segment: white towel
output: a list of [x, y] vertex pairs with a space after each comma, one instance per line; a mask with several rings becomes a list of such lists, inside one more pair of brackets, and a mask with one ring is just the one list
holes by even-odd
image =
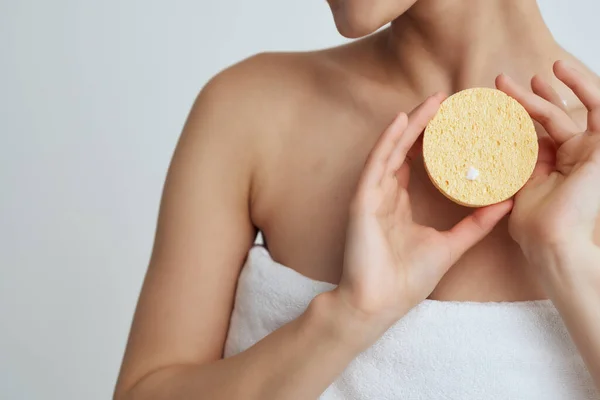
[[[323, 394], [321, 398], [326, 400], [343, 399], [494, 399], [572, 400], [600, 398], [594, 388], [592, 380], [569, 336], [558, 313], [550, 301], [497, 303], [444, 302], [428, 300], [418, 306], [386, 332], [376, 344], [358, 356]], [[240, 276], [225, 352], [226, 357], [242, 352], [284, 324], [298, 317], [317, 294], [334, 289], [334, 285], [312, 280], [274, 261], [263, 247], [257, 246], [251, 250]]]

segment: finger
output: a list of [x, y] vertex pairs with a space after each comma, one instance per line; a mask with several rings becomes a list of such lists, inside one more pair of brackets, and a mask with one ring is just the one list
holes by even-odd
[[396, 178], [397, 184], [401, 187], [405, 189], [409, 187], [408, 186], [410, 181], [410, 168], [408, 164], [407, 163], [400, 166], [400, 167], [396, 172]]
[[555, 144], [551, 138], [545, 136], [540, 138], [538, 142], [538, 158], [534, 170], [532, 174], [531, 179], [535, 178], [539, 176], [546, 176], [555, 170], [556, 162], [556, 148]]
[[578, 70], [568, 62], [564, 61], [557, 61], [553, 67], [556, 77], [568, 86], [580, 100], [589, 112], [588, 117], [588, 128], [594, 130], [600, 130], [600, 89], [595, 82], [585, 76], [582, 72]]
[[534, 93], [539, 96], [558, 107], [563, 111], [567, 112], [566, 104], [564, 101], [552, 86], [545, 80], [538, 75], [535, 75], [531, 81], [531, 88]]
[[578, 127], [574, 122], [563, 110], [537, 95], [523, 88], [506, 75], [503, 74], [497, 77], [496, 82], [497, 88], [517, 100], [527, 111], [533, 118], [541, 124], [548, 133], [552, 139], [560, 145], [578, 133]]
[[408, 152], [415, 143], [426, 127], [429, 122], [436, 114], [442, 102], [446, 97], [443, 93], [437, 93], [427, 99], [410, 113], [408, 117], [408, 124], [390, 158], [387, 169], [394, 174], [400, 167], [405, 160]]
[[508, 214], [512, 208], [513, 204], [512, 199], [507, 201], [478, 209], [458, 223], [451, 229], [443, 233], [446, 236], [451, 253], [452, 264], [454, 264], [463, 254], [486, 236], [504, 216]]
[[590, 112], [597, 108], [600, 108], [600, 88], [598, 88], [594, 82], [584, 76], [583, 73], [578, 70], [568, 62], [564, 61], [557, 61], [554, 65], [553, 69], [556, 76], [559, 79], [569, 87], [581, 101]]
[[380, 137], [368, 157], [365, 166], [361, 183], [368, 186], [377, 186], [383, 177], [386, 170], [386, 166], [393, 151], [407, 125], [407, 115], [400, 112], [391, 124]]

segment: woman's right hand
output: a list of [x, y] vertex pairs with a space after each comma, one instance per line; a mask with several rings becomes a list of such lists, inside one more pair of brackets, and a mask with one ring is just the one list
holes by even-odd
[[476, 210], [448, 231], [442, 232], [413, 222], [408, 191], [410, 160], [407, 155], [445, 98], [441, 93], [429, 98], [409, 115], [401, 113], [380, 137], [368, 158], [352, 203], [347, 232], [343, 274], [339, 286], [334, 292], [355, 314], [365, 317], [387, 329], [416, 305], [428, 297], [446, 272], [466, 251], [486, 236], [499, 221], [511, 210], [512, 200]]

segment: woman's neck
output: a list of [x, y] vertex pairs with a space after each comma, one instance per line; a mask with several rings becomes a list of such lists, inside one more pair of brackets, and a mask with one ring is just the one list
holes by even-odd
[[424, 94], [439, 90], [451, 93], [468, 87], [492, 85], [496, 75], [502, 72], [518, 75], [539, 72], [550, 67], [554, 58], [564, 54], [545, 24], [535, 0], [419, 0], [413, 7], [392, 23], [391, 27], [383, 33], [390, 69], [391, 73], [400, 76], [414, 91]]

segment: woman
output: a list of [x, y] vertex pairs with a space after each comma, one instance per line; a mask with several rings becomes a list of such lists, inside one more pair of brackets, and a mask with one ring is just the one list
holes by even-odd
[[[450, 329], [451, 325], [428, 329], [413, 320], [430, 311], [443, 322], [445, 312], [435, 311], [447, 304], [450, 315], [460, 316], [467, 306], [491, 321], [517, 303], [536, 317], [541, 299], [551, 299], [588, 368], [572, 376], [571, 365], [555, 363], [564, 376], [544, 376], [545, 360], [521, 358], [514, 364], [493, 364], [500, 359], [491, 353], [489, 361], [505, 377], [516, 371], [510, 382], [479, 380], [477, 367], [485, 357], [466, 356], [462, 350], [455, 354], [473, 382], [490, 391], [473, 393], [467, 385], [455, 398], [548, 398], [543, 385], [519, 379], [519, 370], [537, 371], [549, 388], [557, 379], [570, 398], [594, 398], [591, 380], [600, 387], [600, 259], [598, 214], [600, 207], [600, 92], [597, 79], [553, 40], [534, 0], [377, 0], [330, 0], [338, 31], [348, 38], [366, 37], [334, 49], [300, 54], [261, 54], [221, 72], [201, 91], [178, 144], [166, 182], [155, 246], [135, 317], [115, 396], [119, 399], [317, 398], [334, 382], [339, 391], [327, 390], [323, 398], [408, 398], [453, 398], [443, 388], [450, 384], [426, 379], [432, 373], [452, 374], [445, 364], [422, 371], [417, 363], [403, 363], [396, 376], [388, 377], [389, 392], [368, 391], [369, 376], [361, 372], [337, 378], [349, 366], [386, 358], [385, 352], [371, 352], [371, 346], [404, 333], [395, 347], [410, 353], [412, 329], [425, 335], [433, 329]], [[418, 137], [445, 96], [468, 87], [493, 86], [497, 87], [521, 102], [537, 122], [542, 145], [536, 175], [513, 200], [472, 212], [449, 202], [432, 187], [420, 162]], [[263, 233], [272, 258], [301, 274], [292, 278], [340, 285], [319, 292], [307, 307], [270, 330], [223, 356], [226, 337], [242, 337], [253, 328], [230, 320], [233, 308], [238, 315], [262, 311], [234, 301], [238, 277], [258, 229]], [[418, 351], [446, 357], [452, 346], [437, 349], [435, 340]], [[545, 351], [569, 348], [568, 337], [560, 336], [556, 343], [543, 343]], [[249, 283], [240, 281], [238, 290], [257, 293]], [[496, 302], [499, 312], [485, 307], [484, 302]], [[417, 305], [427, 298], [429, 311]], [[575, 350], [564, 359], [578, 358]], [[272, 298], [275, 305], [289, 300]], [[371, 34], [391, 22], [387, 29]]]

